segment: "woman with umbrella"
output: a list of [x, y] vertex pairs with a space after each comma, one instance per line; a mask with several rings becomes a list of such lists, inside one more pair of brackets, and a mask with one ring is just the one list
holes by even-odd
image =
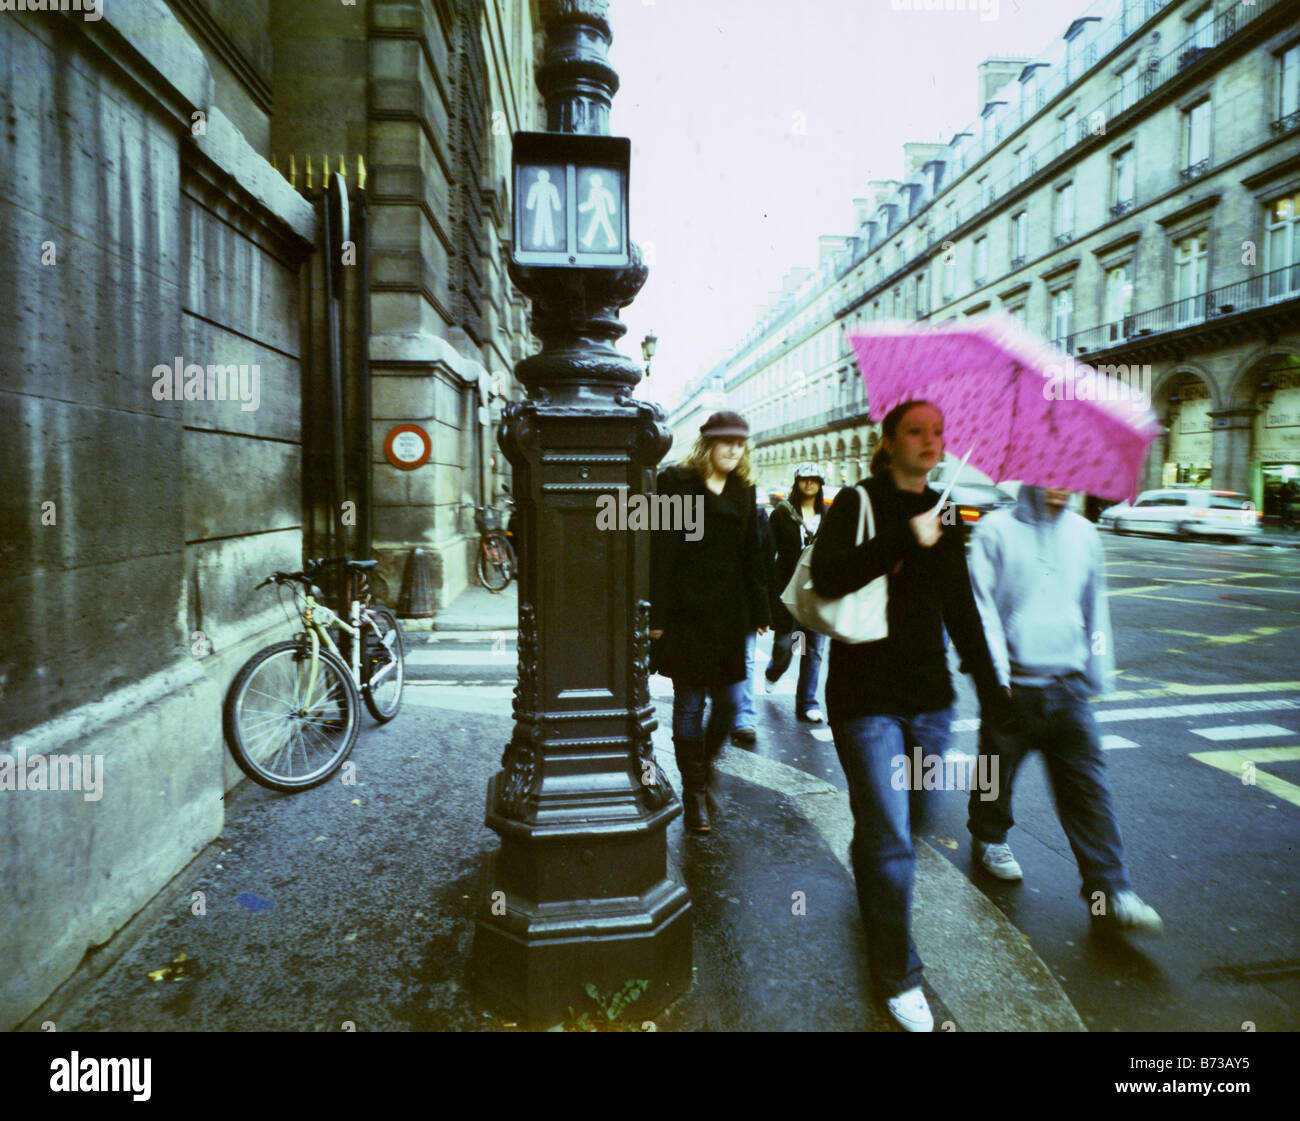
[[[771, 517], [771, 527], [776, 556], [774, 588], [778, 593], [788, 585], [803, 551], [816, 537], [825, 509], [822, 472], [814, 463], [803, 463], [796, 469], [790, 497], [779, 504]], [[790, 666], [797, 636], [802, 637], [802, 651], [796, 697], [797, 719], [819, 724], [825, 719], [815, 703], [827, 637], [805, 628], [801, 630], [779, 599], [773, 604], [775, 634], [772, 657], [765, 674], [768, 693]]]
[[941, 635], [945, 627], [974, 678], [982, 709], [1000, 726], [1008, 720], [1010, 697], [999, 686], [971, 589], [960, 524], [939, 515], [937, 494], [926, 486], [927, 476], [944, 455], [943, 415], [930, 403], [916, 399], [897, 406], [883, 418], [881, 439], [864, 486], [871, 503], [875, 534], [856, 544], [861, 491], [843, 488], [821, 526], [810, 569], [817, 594], [840, 598], [883, 576], [888, 579], [887, 638], [858, 644], [831, 642], [826, 700], [835, 746], [846, 775], [855, 825], [851, 851], [874, 985], [894, 1018], [908, 1031], [933, 1031], [933, 1019], [921, 987], [922, 963], [909, 932], [915, 856], [911, 835], [923, 828], [930, 792], [922, 789], [920, 768], [898, 766], [920, 756], [942, 756], [949, 742], [955, 697]]
[[[760, 553], [755, 492], [747, 443], [750, 428], [740, 414], [724, 410], [710, 415], [686, 459], [658, 475], [658, 495], [679, 495], [703, 515], [690, 537], [683, 528], [655, 531], [652, 541], [650, 633], [655, 669], [674, 681], [673, 736], [682, 782], [687, 829], [701, 833], [710, 831], [707, 796], [711, 778], [711, 758], [729, 735], [734, 714], [732, 686], [744, 679], [746, 640], [751, 632], [765, 633], [770, 623], [763, 561]], [[709, 697], [713, 703], [706, 730], [703, 712]]]

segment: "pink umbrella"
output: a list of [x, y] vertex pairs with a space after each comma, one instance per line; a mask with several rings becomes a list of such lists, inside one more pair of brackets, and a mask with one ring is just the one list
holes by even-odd
[[1149, 368], [1119, 366], [1099, 371], [1054, 350], [1004, 315], [934, 327], [902, 323], [883, 323], [849, 334], [867, 388], [871, 419], [878, 422], [895, 406], [909, 400], [927, 400], [944, 413], [945, 442], [954, 451], [974, 447], [969, 461], [994, 479], [1073, 490], [1111, 499], [1133, 498], [1147, 449], [1160, 428], [1150, 408]]

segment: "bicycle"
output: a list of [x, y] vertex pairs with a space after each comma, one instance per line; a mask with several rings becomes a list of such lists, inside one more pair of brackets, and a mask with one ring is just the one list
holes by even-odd
[[517, 561], [513, 547], [496, 511], [491, 507], [475, 505], [475, 525], [480, 535], [476, 564], [476, 570], [479, 581], [488, 590], [495, 593], [505, 588], [517, 573]]
[[[225, 731], [234, 759], [247, 776], [268, 788], [283, 792], [306, 790], [326, 782], [347, 760], [359, 733], [361, 699], [377, 722], [386, 723], [398, 713], [404, 681], [404, 643], [398, 622], [389, 608], [370, 605], [365, 573], [379, 563], [334, 556], [306, 562], [303, 572], [276, 572], [256, 586], [302, 587], [302, 603], [296, 606], [305, 629], [301, 634], [258, 651], [240, 670], [232, 683], [225, 708]], [[344, 600], [349, 603], [349, 621], [319, 601], [314, 578], [325, 567], [342, 563], [350, 570]], [[358, 577], [354, 595], [351, 577]]]

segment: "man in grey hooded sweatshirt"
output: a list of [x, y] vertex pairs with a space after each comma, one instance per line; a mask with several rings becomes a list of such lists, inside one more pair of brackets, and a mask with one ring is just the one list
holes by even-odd
[[1032, 749], [1042, 751], [1062, 827], [1072, 848], [1082, 879], [1082, 893], [1097, 924], [1136, 932], [1160, 933], [1162, 921], [1134, 892], [1124, 863], [1123, 847], [1105, 775], [1100, 738], [1087, 700], [1108, 690], [1113, 659], [1102, 550], [1095, 526], [1066, 508], [1071, 492], [1022, 486], [1016, 507], [987, 515], [973, 532], [968, 563], [974, 593], [999, 681], [1010, 693], [1016, 723], [1009, 729], [982, 725], [980, 752], [1000, 756], [1001, 787], [995, 800], [982, 801], [973, 790], [968, 809], [973, 858], [984, 870], [1003, 880], [1020, 880], [1022, 873], [1005, 839], [1014, 822], [1011, 811], [1013, 779], [1022, 760]]

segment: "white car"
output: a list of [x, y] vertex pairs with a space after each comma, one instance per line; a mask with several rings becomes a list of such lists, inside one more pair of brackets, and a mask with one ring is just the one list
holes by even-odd
[[1134, 533], [1169, 534], [1188, 539], [1197, 537], [1236, 538], [1253, 536], [1257, 533], [1260, 515], [1247, 495], [1236, 492], [1193, 488], [1188, 487], [1146, 491], [1140, 494], [1135, 502], [1110, 507], [1100, 515], [1099, 525], [1113, 529], [1117, 534]]

